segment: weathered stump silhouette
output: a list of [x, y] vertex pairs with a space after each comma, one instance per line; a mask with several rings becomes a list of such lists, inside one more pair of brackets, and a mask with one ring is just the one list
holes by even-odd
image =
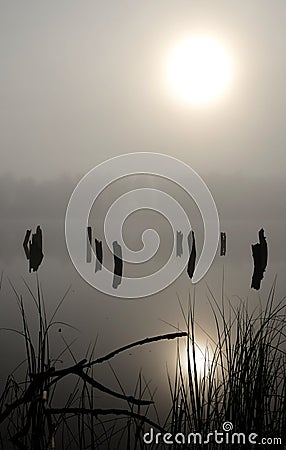
[[113, 288], [115, 289], [121, 284], [122, 278], [123, 265], [122, 256], [122, 250], [120, 244], [116, 241], [113, 242], [114, 263], [114, 267]]
[[263, 229], [260, 229], [259, 234], [259, 243], [253, 244], [252, 247], [252, 253], [254, 265], [254, 269], [252, 279], [251, 288], [258, 290], [260, 289], [262, 279], [264, 278], [264, 273], [266, 270], [268, 259], [268, 248], [266, 240]]
[[221, 240], [220, 252], [220, 256], [225, 256], [226, 254], [226, 234], [225, 232], [221, 232], [220, 236]]
[[32, 234], [32, 238], [30, 241], [31, 230], [27, 230], [26, 233], [23, 244], [23, 246], [27, 260], [29, 261], [29, 272], [33, 271], [36, 272], [41, 264], [44, 256], [42, 249], [42, 241], [43, 243], [42, 235], [42, 231], [39, 225], [38, 225], [35, 233]]
[[95, 245], [96, 257], [95, 270], [95, 274], [98, 270], [99, 272], [102, 268], [103, 254], [102, 244], [102, 241], [95, 239]]
[[86, 251], [86, 261], [87, 263], [91, 263], [92, 259], [92, 229], [89, 225], [87, 228], [87, 234]]
[[188, 244], [190, 255], [188, 263], [187, 272], [190, 279], [192, 279], [194, 272], [195, 268], [196, 256], [196, 243], [195, 238], [194, 231], [191, 231], [188, 236]]

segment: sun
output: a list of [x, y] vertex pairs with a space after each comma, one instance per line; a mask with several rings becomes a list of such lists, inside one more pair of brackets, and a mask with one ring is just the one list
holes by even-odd
[[223, 95], [229, 86], [233, 75], [233, 67], [231, 59], [223, 45], [213, 37], [203, 36], [192, 36], [181, 41], [174, 47], [169, 56], [167, 64], [167, 75], [168, 83], [171, 87], [174, 94], [186, 102], [199, 105], [203, 105], [217, 99]]
[[189, 369], [194, 374], [196, 367], [196, 371], [199, 378], [203, 376], [207, 376], [209, 372], [213, 356], [213, 352], [210, 346], [206, 343], [202, 344], [203, 343], [195, 343], [195, 350], [190, 345], [189, 354], [186, 347], [180, 354], [180, 360], [182, 371], [183, 373], [188, 374]]

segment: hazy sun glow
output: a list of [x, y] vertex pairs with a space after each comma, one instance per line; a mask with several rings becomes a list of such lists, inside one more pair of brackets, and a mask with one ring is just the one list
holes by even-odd
[[198, 377], [208, 374], [208, 371], [211, 363], [212, 355], [212, 351], [208, 345], [198, 345], [196, 342], [195, 348], [195, 352], [193, 355], [193, 350], [191, 346], [190, 348], [189, 359], [188, 356], [187, 350], [181, 353], [181, 357], [180, 358], [183, 372], [188, 373], [189, 364], [190, 362], [190, 369], [193, 374], [195, 365], [196, 367]]
[[178, 43], [171, 53], [168, 61], [167, 72], [168, 81], [176, 95], [185, 101], [196, 104], [205, 104], [220, 97], [228, 87], [232, 77], [232, 64], [229, 56], [221, 44], [213, 38], [204, 36], [189, 37]]

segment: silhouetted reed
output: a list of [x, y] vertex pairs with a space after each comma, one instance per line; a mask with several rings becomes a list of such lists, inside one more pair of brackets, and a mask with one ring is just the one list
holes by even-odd
[[[285, 298], [275, 305], [275, 282], [267, 299], [265, 307], [261, 306], [250, 313], [246, 302], [241, 301], [239, 307], [235, 307], [223, 296], [219, 303], [209, 288], [208, 299], [213, 315], [213, 319], [216, 329], [216, 336], [213, 337], [201, 329], [195, 318], [195, 297], [189, 300], [187, 311], [180, 305], [188, 333], [187, 354], [187, 370], [183, 366], [183, 353], [180, 345], [178, 345], [175, 379], [168, 375], [172, 404], [168, 419], [164, 425], [173, 434], [180, 431], [186, 434], [196, 431], [206, 438], [209, 432], [223, 431], [223, 423], [229, 421], [233, 426], [233, 432], [249, 434], [256, 433], [258, 442], [262, 437], [279, 438], [285, 443], [286, 435], [286, 392], [285, 315]], [[209, 342], [204, 350], [197, 348], [197, 329], [201, 335], [205, 334]], [[250, 444], [245, 446], [224, 444], [218, 448], [252, 448]], [[212, 442], [202, 448], [213, 449], [215, 444]], [[203, 351], [204, 356], [202, 365], [200, 351]], [[200, 448], [198, 444], [187, 448]], [[182, 448], [178, 445], [173, 445], [173, 449]]]
[[[197, 330], [202, 336], [202, 331], [195, 318], [195, 291], [186, 308], [179, 302], [185, 329], [136, 341], [114, 350], [101, 357], [95, 357], [95, 346], [89, 348], [81, 360], [77, 361], [72, 350], [72, 344], [66, 341], [61, 331], [67, 327], [73, 329], [72, 325], [56, 320], [56, 316], [68, 294], [68, 290], [48, 319], [40, 283], [36, 275], [36, 295], [26, 282], [25, 284], [36, 308], [38, 319], [37, 340], [31, 332], [22, 297], [12, 285], [22, 320], [22, 330], [8, 330], [22, 335], [25, 348], [26, 377], [17, 381], [15, 370], [7, 379], [0, 396], [0, 449], [14, 448], [24, 450], [61, 449], [139, 449], [170, 448], [161, 444], [144, 444], [143, 437], [151, 428], [162, 434], [166, 433], [187, 435], [193, 432], [201, 433], [204, 437], [215, 430], [222, 431], [223, 424], [227, 421], [232, 422], [234, 431], [247, 434], [254, 432], [261, 437], [278, 437], [285, 443], [286, 417], [286, 362], [284, 349], [285, 339], [285, 300], [275, 303], [275, 282], [270, 292], [265, 306], [249, 312], [246, 302], [241, 301], [238, 307], [233, 306], [223, 293], [220, 302], [209, 289], [207, 294], [216, 330], [216, 336], [205, 333], [209, 342], [203, 353], [203, 365], [197, 342]], [[164, 418], [158, 414], [154, 394], [140, 371], [134, 392], [127, 394], [116, 373], [109, 364], [111, 360], [134, 347], [174, 339], [178, 339], [176, 368], [174, 377], [167, 371], [167, 380], [170, 390], [170, 409]], [[108, 363], [120, 389], [115, 390], [98, 381], [96, 377], [96, 368], [103, 363]], [[56, 358], [51, 356], [50, 337], [55, 327], [62, 337], [64, 348]], [[72, 375], [75, 383], [63, 405], [58, 406], [57, 397], [62, 385]], [[114, 407], [102, 408], [98, 406], [95, 395], [98, 391], [115, 401]], [[68, 352], [74, 363], [59, 370], [58, 362]], [[199, 444], [182, 445], [174, 443], [172, 448], [200, 448]], [[220, 445], [220, 448], [241, 448], [238, 444], [234, 446]], [[186, 349], [182, 350], [181, 337], [185, 337]], [[215, 448], [213, 443], [202, 447], [208, 449]], [[186, 369], [182, 366], [186, 357]]]
[[[60, 448], [79, 449], [113, 448], [114, 438], [125, 447], [125, 443], [133, 441], [132, 433], [135, 429], [135, 442], [142, 437], [139, 432], [142, 428], [142, 424], [146, 423], [159, 430], [164, 431], [162, 427], [148, 417], [148, 411], [154, 404], [151, 392], [140, 373], [134, 395], [127, 394], [119, 383], [120, 391], [115, 391], [95, 379], [96, 366], [110, 361], [114, 357], [132, 348], [160, 341], [171, 340], [187, 336], [187, 332], [177, 332], [146, 338], [116, 349], [102, 357], [94, 358], [94, 347], [88, 350], [86, 356], [78, 362], [72, 351], [72, 344], [68, 344], [62, 336], [66, 348], [53, 360], [50, 352], [50, 335], [55, 325], [61, 334], [64, 327], [74, 328], [69, 324], [56, 320], [56, 315], [67, 296], [68, 290], [48, 319], [38, 276], [36, 274], [36, 295], [25, 281], [25, 284], [36, 307], [38, 319], [38, 327], [36, 343], [31, 333], [23, 299], [11, 283], [22, 319], [22, 330], [0, 329], [4, 331], [11, 331], [23, 337], [26, 355], [25, 363], [27, 370], [25, 379], [20, 381], [16, 380], [15, 371], [7, 379], [0, 396], [0, 422], [1, 428], [0, 445], [7, 450], [7, 437], [14, 448], [25, 450], [39, 450]], [[54, 404], [60, 383], [71, 374], [76, 378], [75, 386], [64, 405], [56, 408]], [[108, 408], [98, 408], [94, 399], [94, 391], [99, 391], [117, 400], [124, 402], [124, 407]], [[69, 353], [75, 363], [62, 369], [58, 369], [58, 363], [65, 353]], [[145, 399], [145, 394], [151, 398]]]

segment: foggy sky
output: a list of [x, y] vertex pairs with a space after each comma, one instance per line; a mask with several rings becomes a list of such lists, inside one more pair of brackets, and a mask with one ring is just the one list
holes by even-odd
[[[202, 175], [210, 171], [217, 172], [262, 174], [273, 177], [281, 175], [286, 161], [284, 120], [286, 104], [285, 77], [286, 62], [285, 47], [285, 25], [286, 6], [284, 0], [277, 0], [270, 5], [267, 0], [247, 2], [178, 1], [112, 2], [87, 1], [83, 3], [71, 0], [43, 2], [29, 1], [2, 1], [0, 19], [0, 123], [1, 173], [29, 176], [36, 179], [52, 179], [56, 176], [82, 174], [106, 158], [126, 152], [143, 151], [158, 151], [182, 158]], [[199, 108], [182, 105], [171, 93], [165, 82], [167, 57], [172, 47], [181, 37], [194, 32], [205, 32], [218, 38], [228, 50], [235, 64], [235, 77], [227, 95], [208, 107]]]

